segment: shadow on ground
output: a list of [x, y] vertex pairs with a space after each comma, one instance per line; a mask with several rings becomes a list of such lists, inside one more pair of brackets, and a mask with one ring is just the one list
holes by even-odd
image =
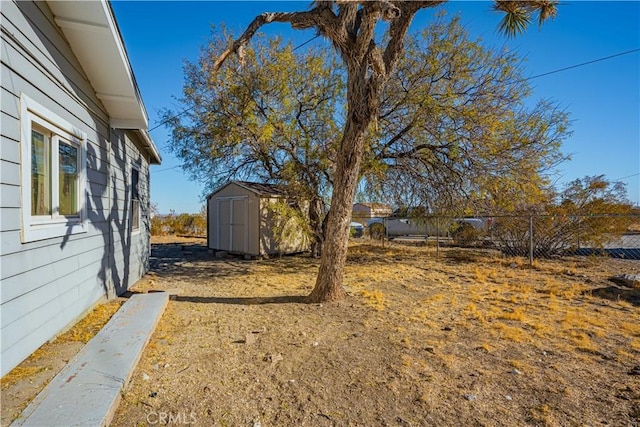
[[150, 260], [151, 271], [161, 276], [187, 274], [191, 277], [198, 276], [232, 277], [250, 274], [252, 266], [257, 263], [273, 268], [278, 274], [299, 273], [302, 269], [317, 269], [317, 261], [306, 255], [295, 255], [254, 260], [248, 260], [241, 256], [227, 255], [222, 258], [216, 257], [205, 245], [194, 243], [153, 243]]
[[205, 303], [227, 304], [238, 305], [252, 305], [275, 304], [290, 304], [295, 303], [302, 304], [306, 303], [305, 296], [299, 295], [301, 296], [286, 296], [264, 297], [209, 297], [187, 296], [177, 296], [174, 301], [182, 302]]
[[591, 295], [612, 301], [618, 302], [619, 301], [625, 301], [637, 307], [640, 307], [640, 289], [628, 288], [621, 287], [614, 285], [612, 285], [607, 287], [599, 288], [590, 291]]

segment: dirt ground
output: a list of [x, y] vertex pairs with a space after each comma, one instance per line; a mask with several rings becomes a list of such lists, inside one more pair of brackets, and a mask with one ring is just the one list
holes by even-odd
[[[351, 244], [345, 282], [349, 297], [341, 303], [303, 304], [300, 298], [311, 291], [319, 262], [303, 255], [253, 261], [236, 258], [215, 258], [204, 246], [203, 240], [167, 238], [154, 241], [152, 252], [152, 272], [136, 285], [134, 292], [168, 289], [175, 293], [139, 363], [111, 425], [118, 426], [177, 425], [220, 426], [322, 426], [541, 425], [554, 426], [585, 425], [640, 426], [640, 289], [615, 284], [608, 279], [619, 274], [640, 274], [640, 262], [586, 257], [538, 262], [531, 268], [521, 260], [468, 250], [441, 250], [438, 258], [434, 249], [356, 241]], [[3, 383], [3, 414], [6, 393]]]

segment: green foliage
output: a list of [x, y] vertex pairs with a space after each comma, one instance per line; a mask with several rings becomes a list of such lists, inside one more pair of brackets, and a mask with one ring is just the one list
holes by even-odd
[[417, 219], [424, 218], [429, 215], [428, 209], [423, 206], [408, 207], [404, 206], [406, 207], [401, 207], [394, 211], [393, 214], [394, 217], [407, 218], [415, 218]]
[[381, 239], [386, 235], [386, 231], [384, 225], [381, 223], [372, 223], [368, 228], [369, 234], [372, 239]]
[[568, 135], [568, 116], [554, 104], [544, 99], [531, 108], [524, 103], [531, 94], [523, 75], [520, 59], [512, 52], [488, 49], [478, 40], [471, 40], [457, 17], [448, 21], [442, 14], [419, 35], [408, 36], [406, 42], [407, 55], [398, 63], [397, 70], [387, 85], [380, 108], [379, 131], [372, 139], [363, 170], [368, 191], [381, 199], [391, 200], [398, 205], [427, 205], [432, 211], [462, 214], [465, 209], [495, 211], [497, 207], [507, 209], [520, 200], [532, 201], [547, 183], [545, 173], [565, 159], [560, 151], [561, 143]]
[[205, 184], [207, 189], [211, 190], [232, 179], [247, 180], [280, 184], [290, 198], [294, 198], [297, 206], [303, 206], [308, 210], [296, 212], [298, 217], [307, 219], [313, 240], [320, 241], [326, 201], [329, 197], [332, 185], [330, 179], [335, 162], [335, 149], [339, 136], [339, 106], [343, 104], [344, 86], [335, 57], [329, 52], [317, 51], [295, 54], [291, 44], [283, 45], [279, 39], [256, 39], [246, 51], [242, 67], [237, 61], [215, 73], [211, 72], [212, 64], [231, 39], [229, 35], [215, 36], [203, 50], [199, 62], [186, 64], [184, 93], [180, 103], [188, 112], [178, 117], [172, 111], [165, 111], [164, 117], [172, 129], [172, 150], [182, 161], [192, 178]]
[[538, 25], [542, 25], [546, 20], [556, 18], [558, 0], [540, 0], [532, 1], [510, 0], [500, 0], [494, 2], [494, 10], [505, 12], [505, 14], [498, 27], [499, 31], [511, 37], [518, 35], [524, 32], [531, 22], [533, 14], [538, 13]]
[[266, 215], [263, 217], [267, 220], [273, 236], [273, 243], [278, 245], [278, 249], [282, 254], [289, 250], [288, 245], [303, 247], [308, 247], [308, 242], [314, 237], [308, 220], [300, 207], [290, 201], [282, 200], [277, 200], [266, 205]]
[[[568, 134], [567, 115], [550, 102], [542, 101], [532, 108], [524, 105], [531, 91], [523, 79], [519, 60], [513, 53], [488, 49], [477, 40], [471, 40], [457, 18], [448, 20], [441, 14], [427, 29], [406, 39], [406, 50], [381, 95], [375, 126], [371, 126], [360, 173], [370, 198], [407, 206], [428, 206], [433, 212], [474, 211], [479, 206], [511, 210], [519, 199], [529, 203], [539, 197], [546, 182], [544, 173], [564, 159], [559, 150], [561, 142]], [[326, 202], [331, 196], [344, 116], [346, 76], [337, 56], [329, 50], [311, 50], [294, 52], [291, 44], [283, 45], [279, 39], [269, 40], [255, 38], [245, 52], [243, 66], [235, 56], [228, 59], [228, 66], [211, 73], [214, 62], [232, 38], [223, 34], [214, 37], [204, 49], [199, 61], [185, 64], [185, 83], [180, 109], [187, 112], [177, 116], [171, 111], [165, 111], [164, 116], [172, 130], [172, 149], [192, 177], [212, 189], [231, 179], [243, 179], [282, 184], [306, 211], [296, 213], [307, 220], [312, 240], [321, 242]]]
[[343, 97], [343, 85], [335, 57], [326, 52], [309, 51], [305, 54], [294, 54], [292, 44], [283, 45], [279, 39], [268, 40], [256, 39], [246, 51], [242, 67], [237, 61], [215, 73], [211, 73], [212, 64], [230, 40], [230, 35], [215, 36], [203, 51], [198, 62], [185, 64], [185, 85], [181, 104], [190, 110], [179, 118], [171, 111], [163, 112], [172, 129], [172, 151], [181, 159], [193, 178], [207, 184], [207, 190], [212, 190], [232, 179], [242, 179], [283, 184], [294, 187], [307, 196], [325, 193], [329, 187], [326, 176], [334, 162], [335, 146], [339, 132], [336, 119]]
[[456, 245], [467, 246], [478, 242], [480, 238], [481, 234], [479, 230], [472, 225], [463, 221], [459, 221], [454, 223], [451, 227], [450, 233], [453, 240]]

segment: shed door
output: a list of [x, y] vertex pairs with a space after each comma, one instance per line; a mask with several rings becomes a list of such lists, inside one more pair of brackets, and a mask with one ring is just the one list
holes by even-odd
[[232, 199], [231, 215], [232, 219], [231, 227], [232, 245], [232, 251], [246, 253], [247, 249], [247, 198], [241, 199]]
[[248, 245], [247, 220], [247, 197], [232, 197], [228, 198], [218, 198], [218, 249], [234, 252], [246, 253]]
[[217, 230], [218, 240], [217, 249], [228, 251], [231, 250], [230, 242], [231, 232], [231, 199], [218, 199], [218, 219]]

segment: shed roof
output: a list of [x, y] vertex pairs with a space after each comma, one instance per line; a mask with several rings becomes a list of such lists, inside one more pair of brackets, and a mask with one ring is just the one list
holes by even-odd
[[286, 194], [282, 186], [272, 184], [251, 182], [245, 181], [232, 181], [239, 185], [260, 195], [277, 196], [285, 196]]
[[207, 197], [210, 198], [228, 186], [234, 184], [246, 189], [260, 196], [272, 196], [282, 197], [286, 196], [286, 192], [283, 187], [278, 185], [265, 183], [260, 183], [245, 181], [231, 181], [216, 190]]

